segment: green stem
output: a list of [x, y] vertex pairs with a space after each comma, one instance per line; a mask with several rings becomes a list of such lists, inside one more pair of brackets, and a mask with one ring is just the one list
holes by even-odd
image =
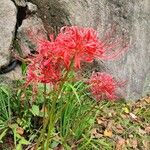
[[[39, 146], [42, 139], [43, 137], [44, 139], [44, 135], [49, 119], [46, 119], [45, 113], [46, 114], [45, 112], [47, 110], [45, 109], [47, 100], [46, 99], [46, 84], [44, 84], [44, 104], [43, 105], [44, 109], [43, 122], [43, 127], [39, 138], [38, 139], [35, 149], [36, 150], [37, 150]], [[43, 142], [44, 144], [44, 141]]]
[[59, 92], [58, 90], [57, 95], [55, 99], [53, 100], [50, 112], [49, 113], [49, 122], [50, 120], [48, 127], [48, 133], [46, 143], [46, 150], [50, 149], [49, 148], [49, 143], [51, 143], [51, 138], [53, 129], [55, 125], [55, 118], [56, 120], [55, 116], [56, 112], [55, 113], [56, 108], [56, 104], [57, 100], [58, 100], [63, 88], [64, 83], [65, 83], [67, 78], [70, 71], [71, 65], [73, 64], [71, 64], [69, 68], [64, 76], [64, 77], [61, 83], [60, 82]]

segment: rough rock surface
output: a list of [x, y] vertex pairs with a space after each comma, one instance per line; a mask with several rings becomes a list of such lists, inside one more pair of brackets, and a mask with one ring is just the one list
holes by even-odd
[[[50, 33], [55, 32], [57, 32], [58, 28], [64, 26], [64, 24], [70, 24], [69, 19], [68, 21], [69, 17], [68, 19], [69, 15], [69, 13], [66, 9], [67, 5], [65, 7], [59, 2], [61, 1], [55, 0], [40, 0], [42, 1], [36, 0], [28, 0], [34, 4], [36, 4], [38, 8], [39, 15], [42, 19], [43, 20], [45, 29]], [[66, 4], [66, 2], [63, 3]]]
[[3, 66], [7, 65], [9, 63], [10, 59], [10, 50], [9, 50], [11, 46], [13, 38], [14, 38], [14, 35], [16, 23], [16, 18], [17, 12], [16, 8], [14, 4], [11, 0], [0, 0], [0, 69]]
[[[0, 75], [0, 83], [4, 83], [9, 84], [7, 83], [15, 81], [21, 79], [22, 79], [22, 71], [20, 66], [18, 64], [12, 71], [6, 74]], [[1, 80], [5, 78], [7, 78], [9, 82], [7, 82], [6, 80], [2, 80], [4, 81]]]
[[[150, 0], [127, 0], [129, 1], [121, 0], [77, 0], [79, 1], [73, 0], [43, 0], [39, 2], [38, 0], [30, 0], [34, 3], [40, 8], [40, 13], [44, 21], [54, 27], [60, 27], [66, 24], [70, 24], [75, 25], [91, 27], [95, 28], [100, 34], [100, 38], [107, 31], [111, 24], [117, 24], [117, 29], [115, 33], [113, 33], [113, 37], [120, 36], [122, 39], [129, 40], [130, 46], [128, 52], [116, 61], [112, 61], [100, 63], [104, 69], [108, 72], [112, 73], [116, 78], [127, 81], [126, 91], [125, 89], [127, 99], [137, 99], [146, 94], [150, 92], [150, 31]], [[124, 36], [126, 34], [127, 38]]]
[[34, 4], [27, 2], [28, 10], [30, 13], [30, 14], [27, 18], [23, 20], [22, 25], [18, 28], [17, 35], [17, 41], [20, 46], [22, 53], [23, 57], [25, 57], [32, 52], [36, 51], [39, 41], [43, 39], [47, 39], [47, 34], [45, 29], [44, 28], [42, 20], [38, 17], [36, 13], [37, 9], [36, 5], [32, 5]]
[[22, 78], [21, 66], [17, 65], [18, 66], [14, 65], [12, 66], [10, 59], [11, 59], [10, 48], [12, 49], [13, 48], [15, 53], [15, 51], [17, 51], [21, 52], [22, 49], [23, 55], [23, 56], [27, 56], [31, 51], [35, 51], [37, 47], [39, 40], [47, 38], [47, 34], [43, 26], [43, 22], [42, 21], [37, 15], [37, 6], [29, 2], [26, 2], [26, 0], [0, 0], [0, 52], [0, 71], [7, 70], [9, 70], [9, 72], [5, 74], [1, 74], [0, 77], [0, 83], [5, 83], [11, 85], [12, 82], [13, 84], [13, 80], [17, 80]]
[[16, 5], [18, 6], [25, 7], [26, 5], [26, 0], [13, 0]]

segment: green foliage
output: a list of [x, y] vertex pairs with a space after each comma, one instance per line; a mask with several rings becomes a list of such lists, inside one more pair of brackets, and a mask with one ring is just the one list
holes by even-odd
[[[140, 148], [144, 147], [145, 141], [149, 141], [150, 137], [148, 131], [148, 126], [150, 123], [149, 116], [150, 118], [150, 109], [149, 105], [150, 103], [149, 99], [144, 101], [138, 102], [134, 104], [129, 104], [124, 101], [114, 102], [108, 102], [104, 101], [97, 103], [92, 99], [87, 91], [88, 86], [87, 88], [86, 84], [80, 81], [81, 82], [65, 82], [61, 91], [59, 95], [58, 101], [56, 103], [56, 109], [54, 117], [56, 122], [52, 131], [51, 144], [49, 144], [49, 149], [53, 149], [62, 146], [66, 150], [75, 148], [79, 150], [99, 150], [100, 148], [104, 150], [110, 150], [115, 149], [116, 141], [115, 137], [119, 137], [128, 141], [135, 139], [138, 141], [138, 145]], [[0, 149], [8, 150], [12, 149], [17, 150], [22, 150], [30, 145], [35, 145], [39, 136], [42, 127], [43, 117], [48, 118], [48, 111], [46, 110], [44, 115], [43, 109], [44, 99], [43, 93], [44, 87], [43, 85], [39, 85], [38, 90], [35, 101], [33, 102], [32, 92], [32, 88], [30, 87], [26, 89], [20, 88], [17, 92], [17, 94], [12, 94], [13, 92], [7, 87], [1, 84], [0, 91], [0, 114]], [[46, 90], [48, 93], [46, 96], [46, 109], [51, 109], [53, 99], [52, 98], [57, 93], [51, 93], [51, 97], [49, 94], [51, 89], [48, 85]], [[105, 137], [104, 132], [110, 122], [111, 124], [111, 128], [113, 131], [113, 137]], [[9, 149], [10, 145], [7, 145], [6, 139], [10, 136], [15, 146]], [[99, 137], [92, 135], [92, 130], [96, 128], [98, 130], [95, 134], [102, 135]], [[45, 137], [41, 140], [46, 141], [48, 135], [45, 132]], [[46, 142], [38, 149], [46, 148]], [[131, 149], [131, 145], [126, 144], [126, 149]], [[118, 125], [121, 126], [122, 133], [117, 127]], [[17, 130], [20, 129], [25, 132], [21, 133]], [[95, 120], [102, 120], [101, 124]], [[22, 96], [24, 92], [25, 92], [25, 96]], [[135, 114], [136, 119], [133, 118]]]
[[96, 115], [96, 110], [94, 106], [95, 104], [95, 102], [89, 98], [88, 93], [85, 93], [87, 87], [86, 86], [83, 82], [78, 82], [74, 84], [66, 83], [65, 83], [61, 97], [59, 100], [58, 105], [59, 112], [60, 114], [58, 118], [59, 126], [57, 127], [64, 145], [66, 146], [68, 144], [71, 148], [71, 143], [72, 145], [76, 142], [82, 138], [83, 138], [83, 134], [88, 133], [90, 133], [90, 130], [94, 122]]
[[5, 85], [0, 85], [0, 130], [6, 127], [8, 122], [11, 121], [12, 117], [11, 119], [11, 109], [10, 102], [11, 98], [12, 94], [11, 96], [10, 91]]

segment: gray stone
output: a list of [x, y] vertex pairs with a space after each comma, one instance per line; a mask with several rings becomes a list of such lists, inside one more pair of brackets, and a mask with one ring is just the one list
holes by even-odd
[[16, 18], [17, 12], [16, 8], [14, 4], [11, 0], [0, 0], [0, 69], [3, 66], [7, 65], [9, 63], [10, 59], [10, 49], [14, 35], [16, 23]]
[[[70, 24], [69, 19], [68, 21], [69, 17], [68, 19], [69, 15], [69, 13], [66, 9], [67, 4], [66, 6], [62, 5], [61, 1], [55, 0], [40, 0], [42, 1], [36, 0], [28, 0], [31, 2], [36, 5], [37, 5], [40, 18], [42, 18], [44, 25], [45, 29], [49, 32], [47, 33], [53, 33], [51, 32], [57, 33], [58, 29], [63, 26], [65, 25], [63, 24]], [[66, 2], [63, 3], [66, 4]]]
[[26, 7], [26, 0], [13, 0], [14, 2], [17, 6]]
[[0, 86], [4, 85], [5, 86], [9, 88], [11, 91], [12, 89], [12, 92], [13, 94], [17, 92], [18, 89], [17, 82], [15, 81], [23, 79], [22, 78], [22, 74], [21, 67], [18, 65], [14, 70], [6, 74], [4, 74], [0, 75]]
[[[22, 79], [22, 71], [20, 66], [18, 64], [12, 71], [2, 75], [0, 75], [0, 79], [1, 79], [6, 78], [10, 80], [8, 81], [13, 81], [11, 82], [16, 81]], [[3, 83], [6, 83], [7, 85], [8, 82], [4, 80]], [[2, 81], [0, 80], [0, 84]]]
[[27, 2], [28, 11], [30, 11], [30, 13], [34, 13], [33, 14], [37, 12], [37, 10], [38, 10], [36, 5], [32, 4], [31, 2]]
[[45, 30], [43, 24], [42, 20], [38, 17], [37, 16], [35, 13], [34, 15], [28, 16], [29, 17], [24, 20], [23, 19], [22, 25], [18, 28], [17, 37], [17, 41], [20, 46], [22, 52], [22, 56], [24, 57], [28, 56], [32, 52], [36, 51], [39, 43], [41, 39], [42, 40], [47, 39], [47, 35]]
[[42, 16], [43, 20], [45, 20], [43, 16], [47, 19], [49, 24], [54, 27], [57, 26], [58, 28], [64, 25], [69, 24], [87, 27], [92, 27], [98, 31], [100, 37], [104, 37], [105, 34], [113, 23], [116, 25], [116, 31], [112, 33], [114, 38], [120, 37], [122, 39], [121, 44], [123, 47], [124, 41], [129, 43], [129, 50], [116, 60], [114, 61], [103, 61], [103, 63], [99, 62], [102, 66], [103, 70], [113, 74], [118, 79], [126, 81], [126, 87], [124, 90], [126, 94], [126, 99], [137, 99], [149, 93], [150, 93], [150, 0], [127, 0], [129, 1], [121, 0], [77, 0], [43, 0], [42, 2], [37, 0], [30, 0], [34, 3], [40, 8], [40, 13]]

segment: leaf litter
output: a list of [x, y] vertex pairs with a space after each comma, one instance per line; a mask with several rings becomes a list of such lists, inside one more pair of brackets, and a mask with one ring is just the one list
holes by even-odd
[[[111, 142], [110, 146], [111, 145], [113, 144], [114, 146], [115, 147], [111, 149], [120, 150], [126, 150], [130, 149], [137, 150], [150, 150], [150, 97], [148, 96], [147, 96], [135, 102], [127, 102], [123, 101], [113, 102], [100, 102], [100, 107], [99, 113], [96, 119], [95, 124], [92, 130], [91, 131], [91, 138], [99, 140], [102, 140], [106, 142], [106, 144], [110, 144], [107, 142]], [[103, 149], [105, 149], [104, 146]]]

